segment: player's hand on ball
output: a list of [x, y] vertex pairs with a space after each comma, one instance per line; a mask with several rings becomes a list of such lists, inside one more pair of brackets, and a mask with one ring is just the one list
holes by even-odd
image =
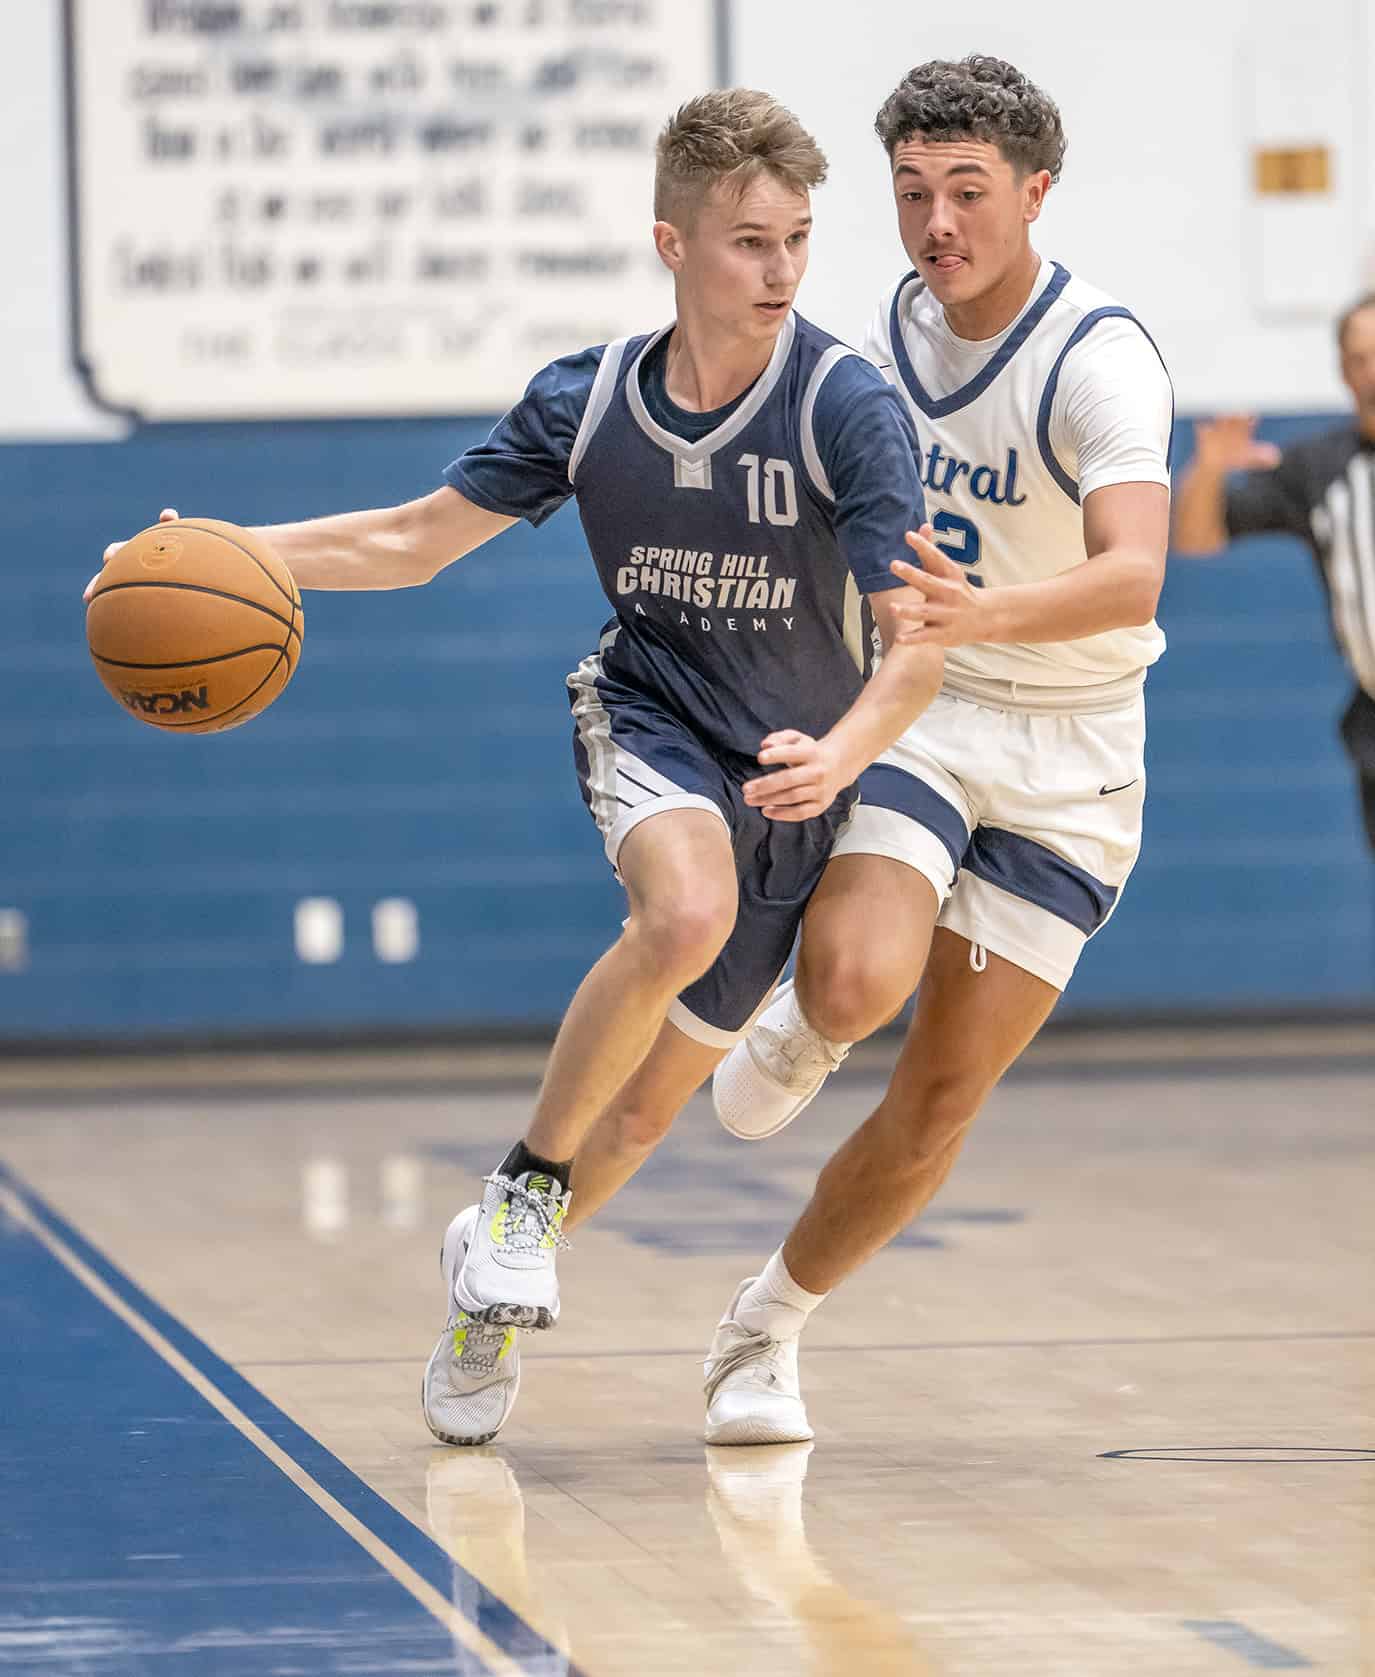
[[289, 682], [298, 663], [303, 637], [303, 609], [294, 577], [274, 549], [258, 533], [223, 520], [207, 518], [180, 519], [169, 508], [157, 523], [106, 550], [104, 567], [92, 582], [85, 617], [86, 638], [97, 675], [117, 703], [144, 725], [183, 735], [222, 732], [251, 720], [272, 704]]
[[920, 568], [904, 560], [894, 560], [889, 567], [907, 586], [908, 593], [892, 602], [902, 626], [895, 637], [899, 644], [925, 644], [949, 647], [980, 642], [989, 639], [986, 595], [971, 584], [965, 570], [932, 542], [933, 530], [929, 524], [917, 532], [908, 531], [905, 540], [921, 561]]
[[[125, 544], [124, 540], [107, 544], [102, 556], [102, 566], [107, 565]], [[159, 514], [158, 523], [177, 521], [179, 515], [175, 509], [165, 507]], [[87, 584], [83, 594], [83, 601], [89, 604], [96, 583], [99, 577], [99, 572]]]
[[793, 822], [808, 820], [825, 812], [842, 789], [854, 778], [838, 760], [836, 752], [827, 743], [791, 729], [772, 733], [764, 740], [757, 757], [762, 766], [786, 765], [743, 784], [742, 792], [747, 805], [760, 809], [768, 819]]
[[1274, 444], [1257, 440], [1254, 434], [1257, 421], [1254, 415], [1221, 415], [1210, 421], [1199, 421], [1195, 428], [1195, 446], [1198, 463], [1213, 472], [1224, 475], [1233, 471], [1253, 469], [1271, 469], [1279, 463], [1282, 451]]

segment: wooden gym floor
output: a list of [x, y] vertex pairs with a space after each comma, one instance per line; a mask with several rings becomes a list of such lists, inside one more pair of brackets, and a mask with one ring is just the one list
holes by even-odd
[[843, 1074], [794, 1129], [756, 1148], [731, 1142], [700, 1097], [660, 1155], [563, 1260], [564, 1319], [552, 1334], [525, 1340], [522, 1400], [497, 1444], [474, 1452], [435, 1447], [418, 1414], [419, 1374], [443, 1320], [435, 1254], [443, 1227], [522, 1126], [530, 1092], [509, 1080], [380, 1088], [328, 1061], [277, 1079], [229, 1064], [230, 1082], [197, 1092], [118, 1068], [49, 1088], [30, 1075], [0, 1092], [0, 1671], [102, 1677], [433, 1672], [651, 1677], [721, 1673], [951, 1677], [1241, 1677], [1250, 1669], [1375, 1673], [1372, 1572], [1375, 1050], [1241, 1036], [1135, 1045], [1130, 1063], [1045, 1050], [996, 1095], [933, 1212], [817, 1313], [801, 1356], [816, 1445], [713, 1452], [701, 1446], [700, 1356], [735, 1283], [774, 1247], [827, 1153], [876, 1098], [875, 1059]]

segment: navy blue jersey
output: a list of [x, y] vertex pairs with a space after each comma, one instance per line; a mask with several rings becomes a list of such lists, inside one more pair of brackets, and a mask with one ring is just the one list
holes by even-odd
[[924, 521], [915, 434], [896, 394], [863, 358], [793, 313], [761, 378], [707, 435], [688, 440], [656, 421], [645, 401], [642, 363], [671, 328], [565, 357], [542, 370], [489, 438], [446, 468], [445, 480], [481, 508], [541, 523], [573, 494], [600, 579], [617, 616], [602, 652], [605, 676], [679, 715], [717, 753], [753, 760], [764, 735], [782, 727], [823, 735], [852, 704], [869, 672], [873, 648], [872, 617], [863, 595], [898, 585], [887, 566], [905, 553], [903, 533]]

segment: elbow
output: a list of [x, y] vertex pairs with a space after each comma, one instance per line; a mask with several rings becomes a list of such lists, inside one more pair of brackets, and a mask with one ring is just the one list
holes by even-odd
[[423, 498], [393, 508], [388, 540], [393, 587], [418, 587], [430, 583], [449, 561], [449, 556], [440, 556], [430, 516], [429, 498]]
[[1165, 576], [1166, 556], [1164, 550], [1154, 553], [1139, 549], [1129, 554], [1123, 553], [1111, 581], [1111, 589], [1106, 602], [1111, 629], [1148, 627], [1154, 620]]
[[1146, 583], [1144, 579], [1138, 584], [1123, 590], [1120, 602], [1123, 629], [1148, 629], [1155, 621], [1155, 611], [1160, 604], [1160, 577], [1153, 577]]
[[432, 581], [441, 567], [430, 564], [422, 554], [400, 550], [390, 554], [384, 568], [380, 570], [377, 586], [392, 590], [420, 587]]
[[445, 566], [421, 561], [420, 556], [415, 556], [406, 567], [404, 576], [397, 586], [403, 587], [419, 587], [431, 583]]
[[1125, 591], [1123, 603], [1125, 627], [1147, 627], [1154, 622], [1163, 585], [1163, 565], [1157, 573]]

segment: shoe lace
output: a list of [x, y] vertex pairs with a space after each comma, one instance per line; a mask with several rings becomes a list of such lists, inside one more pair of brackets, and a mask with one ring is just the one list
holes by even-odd
[[507, 1198], [505, 1241], [515, 1251], [536, 1252], [548, 1241], [557, 1249], [567, 1250], [570, 1244], [560, 1231], [567, 1205], [564, 1198], [513, 1179], [499, 1171], [483, 1178], [485, 1182], [499, 1188]]
[[489, 1324], [463, 1313], [455, 1324], [455, 1329], [464, 1332], [462, 1347], [455, 1344], [456, 1361], [466, 1376], [484, 1377], [494, 1372], [509, 1339], [514, 1339], [514, 1330], [503, 1326]]
[[764, 1332], [749, 1333], [742, 1329], [736, 1329], [740, 1337], [708, 1363], [704, 1387], [709, 1404], [728, 1377], [739, 1372], [743, 1380], [756, 1385], [771, 1387], [779, 1383], [774, 1354], [782, 1349], [781, 1343]]
[[849, 1044], [834, 1043], [806, 1025], [790, 1028], [760, 1023], [754, 1032], [761, 1055], [768, 1063], [768, 1068], [778, 1081], [789, 1087], [805, 1087], [839, 1068], [849, 1053]]

